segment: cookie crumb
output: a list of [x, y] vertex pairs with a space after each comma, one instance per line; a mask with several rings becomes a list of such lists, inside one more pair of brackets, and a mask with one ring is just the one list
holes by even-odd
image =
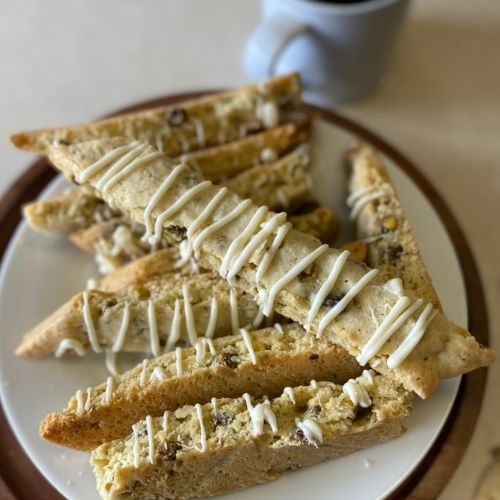
[[372, 460], [368, 459], [364, 459], [363, 463], [365, 468], [367, 468], [367, 469], [371, 467], [374, 463]]

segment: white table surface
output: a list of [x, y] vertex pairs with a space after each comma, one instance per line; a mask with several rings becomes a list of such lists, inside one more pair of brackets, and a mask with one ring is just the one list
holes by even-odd
[[[86, 121], [133, 102], [178, 91], [242, 85], [246, 80], [240, 60], [245, 42], [258, 20], [260, 8], [257, 1], [239, 0], [85, 0], [3, 0], [0, 4], [0, 152], [2, 178], [0, 192], [4, 192], [30, 162], [30, 155], [14, 149], [6, 139], [14, 131]], [[500, 238], [498, 219], [500, 215], [500, 3], [486, 0], [440, 0], [415, 3], [381, 87], [371, 96], [358, 103], [339, 107], [340, 111], [358, 120], [380, 134], [416, 162], [438, 188], [460, 221], [477, 258], [487, 292], [493, 345], [498, 349], [500, 344]], [[446, 499], [469, 498], [479, 475], [489, 460], [489, 449], [500, 444], [500, 400], [497, 396], [500, 367], [499, 362], [490, 371], [486, 400], [475, 435], [465, 458], [442, 497]]]

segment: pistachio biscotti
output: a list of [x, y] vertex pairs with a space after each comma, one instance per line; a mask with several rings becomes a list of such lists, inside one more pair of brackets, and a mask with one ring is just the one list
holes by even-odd
[[205, 179], [218, 183], [236, 175], [249, 168], [259, 164], [272, 164], [282, 157], [294, 150], [300, 145], [309, 141], [311, 134], [310, 121], [301, 124], [289, 123], [258, 133], [253, 134], [233, 142], [210, 148], [197, 151], [183, 155], [183, 159], [198, 169]]
[[299, 110], [301, 88], [299, 75], [297, 73], [278, 77], [234, 91], [206, 96], [177, 104], [121, 115], [94, 123], [71, 127], [19, 133], [12, 136], [13, 143], [20, 148], [39, 153], [45, 153], [54, 144], [71, 144], [97, 138], [123, 136], [148, 142], [173, 157], [188, 152], [233, 141], [264, 129], [271, 129], [286, 121], [286, 114]]
[[122, 351], [152, 353], [156, 356], [173, 347], [180, 341], [193, 345], [199, 336], [213, 337], [227, 335], [238, 331], [240, 327], [260, 323], [258, 307], [252, 296], [230, 285], [214, 273], [205, 273], [198, 276], [187, 276], [163, 275], [156, 279], [139, 282], [117, 291], [88, 290], [78, 294], [26, 334], [16, 351], [17, 355], [25, 357], [43, 357], [54, 353], [59, 356], [67, 352], [83, 355], [90, 349], [99, 352], [106, 348], [118, 352]]
[[381, 159], [371, 148], [365, 145], [361, 145], [351, 151], [349, 156], [351, 171], [349, 183], [351, 212], [356, 221], [358, 237], [367, 241], [367, 263], [377, 267], [381, 275], [386, 279], [401, 277], [405, 290], [417, 290], [420, 297], [440, 310], [441, 306], [420, 253], [414, 232], [402, 208], [394, 187]]
[[274, 396], [281, 393], [284, 387], [306, 384], [313, 378], [320, 380], [325, 379], [341, 383], [360, 374], [361, 370], [355, 359], [325, 336], [319, 339], [305, 332], [297, 325], [277, 325], [272, 328], [249, 332], [243, 329], [238, 334], [214, 339], [199, 339], [193, 348], [180, 348], [156, 358], [149, 360], [115, 378], [109, 377], [107, 383], [77, 393], [70, 401], [66, 409], [61, 412], [48, 415], [41, 424], [40, 433], [43, 438], [53, 443], [72, 448], [90, 450], [105, 442], [127, 436], [133, 424], [149, 415], [161, 416], [165, 409], [175, 409], [183, 405], [208, 402], [213, 397], [238, 397], [246, 391], [256, 396]]
[[[377, 270], [372, 270], [309, 236], [291, 229], [282, 215], [270, 212], [264, 207], [259, 208], [229, 191], [204, 180], [196, 170], [186, 165], [175, 165], [165, 155], [149, 160], [155, 148], [142, 146], [122, 138], [96, 140], [71, 146], [60, 145], [49, 148], [49, 156], [53, 164], [70, 178], [96, 189], [104, 199], [136, 221], [145, 224], [150, 242], [160, 241], [169, 228], [185, 228], [189, 246], [199, 258], [202, 266], [214, 269], [237, 286], [257, 297], [265, 314], [273, 310], [303, 325], [320, 337], [325, 334], [357, 358], [361, 365], [367, 364], [423, 397], [428, 397], [442, 380], [491, 363], [494, 358], [493, 352], [479, 345], [467, 331], [451, 323], [443, 314], [408, 291], [394, 290], [377, 277]], [[132, 163], [125, 161], [126, 154], [136, 158]]]
[[213, 399], [210, 404], [187, 406], [155, 418], [148, 417], [134, 425], [128, 437], [104, 444], [92, 452], [91, 461], [96, 477], [98, 490], [103, 499], [171, 499], [180, 500], [217, 495], [279, 478], [287, 471], [309, 466], [328, 459], [337, 458], [398, 436], [404, 432], [403, 424], [410, 411], [411, 399], [409, 394], [382, 377], [366, 371], [363, 376], [342, 386], [326, 382], [293, 388], [288, 387], [282, 395], [272, 400], [253, 398], [247, 394], [237, 399]]

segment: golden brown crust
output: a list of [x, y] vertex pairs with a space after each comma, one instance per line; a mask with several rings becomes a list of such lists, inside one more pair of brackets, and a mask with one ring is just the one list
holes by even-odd
[[[275, 416], [277, 429], [274, 433], [266, 423], [261, 435], [256, 438], [250, 415], [242, 398], [216, 400], [216, 413], [210, 404], [200, 407], [206, 438], [205, 451], [199, 451], [201, 440], [200, 424], [194, 407], [185, 407], [169, 414], [166, 429], [161, 418], [151, 420], [151, 431], [143, 421], [136, 424], [137, 442], [133, 436], [105, 444], [93, 451], [91, 459], [96, 476], [99, 493], [106, 499], [130, 498], [135, 499], [184, 499], [210, 496], [276, 479], [288, 470], [306, 467], [327, 459], [336, 458], [403, 434], [402, 424], [408, 415], [411, 403], [408, 394], [376, 376], [373, 385], [366, 388], [373, 404], [366, 411], [356, 406], [342, 393], [342, 388], [326, 382], [319, 383], [317, 387], [297, 387], [293, 389], [295, 404], [286, 393], [271, 401], [269, 407]], [[296, 423], [309, 420], [320, 428], [322, 442], [307, 438]], [[150, 438], [154, 445], [152, 464], [148, 461]], [[134, 465], [134, 444], [139, 462]], [[257, 405], [259, 401], [254, 399], [252, 404]]]
[[441, 311], [441, 305], [438, 297], [426, 268], [418, 246], [414, 232], [404, 212], [389, 176], [379, 156], [369, 146], [361, 145], [350, 152], [351, 173], [349, 187], [351, 192], [375, 186], [376, 190], [381, 190], [385, 193], [384, 197], [366, 205], [359, 214], [356, 220], [356, 224], [359, 238], [369, 241], [367, 248], [367, 264], [378, 268], [382, 276], [386, 279], [398, 277], [402, 279], [404, 288], [412, 291], [427, 302], [431, 303]]
[[183, 275], [189, 275], [192, 268], [190, 264], [179, 269], [177, 265], [180, 258], [179, 246], [173, 246], [144, 256], [108, 274], [102, 279], [99, 288], [104, 291], [116, 291], [134, 284], [153, 280], [170, 273], [179, 273]]
[[264, 163], [271, 163], [290, 152], [301, 144], [309, 141], [311, 134], [310, 121], [302, 124], [289, 123], [275, 128], [251, 135], [245, 138], [226, 144], [184, 155], [186, 160], [200, 170], [204, 178], [216, 183], [223, 181], [253, 166]]
[[[212, 297], [216, 297], [218, 304], [218, 314], [214, 335], [221, 336], [229, 334], [233, 331], [230, 308], [230, 286], [216, 275], [207, 273], [197, 276], [177, 277], [173, 275], [164, 274], [157, 279], [144, 282], [137, 282], [127, 288], [112, 292], [97, 290], [87, 290], [90, 312], [99, 343], [103, 347], [112, 347], [118, 335], [126, 304], [129, 305], [130, 319], [123, 347], [124, 352], [152, 352], [148, 310], [149, 300], [153, 302], [161, 352], [169, 335], [175, 309], [175, 301], [179, 301], [181, 313], [180, 339], [185, 342], [187, 338], [182, 287], [187, 285], [197, 333], [201, 336], [206, 330], [210, 316]], [[79, 341], [86, 350], [90, 348], [84, 313], [83, 293], [79, 293], [38, 325], [26, 334], [16, 351], [17, 355], [25, 357], [41, 357], [50, 355], [56, 351], [61, 341], [65, 339], [73, 339]], [[258, 307], [251, 296], [239, 290], [235, 289], [240, 326], [244, 326], [253, 322], [258, 312]]]
[[[341, 383], [360, 374], [360, 368], [356, 361], [343, 350], [337, 347], [327, 337], [317, 340], [314, 336], [308, 335], [298, 325], [288, 325], [280, 329], [270, 328], [249, 333], [257, 361], [254, 365], [241, 335], [218, 338], [213, 341], [216, 356], [207, 353], [203, 362], [197, 362], [194, 348], [183, 349], [181, 356], [183, 374], [177, 373], [175, 352], [171, 352], [148, 362], [142, 388], [140, 382], [143, 366], [140, 365], [118, 377], [114, 385], [112, 401], [108, 404], [105, 399], [106, 383], [92, 389], [92, 403], [90, 411], [78, 414], [76, 398], [72, 398], [67, 408], [62, 412], [48, 415], [41, 424], [40, 432], [43, 438], [53, 443], [81, 450], [90, 450], [105, 442], [128, 435], [132, 424], [150, 415], [159, 416], [167, 409], [175, 409], [183, 405], [208, 402], [213, 397], [238, 397], [246, 391], [257, 397], [265, 395], [272, 396], [282, 393], [283, 387], [309, 383], [311, 378], [332, 380]], [[150, 379], [156, 367], [160, 367], [165, 377], [164, 381]]]
[[[455, 376], [492, 362], [494, 353], [480, 346], [466, 330], [450, 323], [443, 314], [438, 313], [428, 327], [423, 338], [402, 364], [392, 370], [387, 367], [387, 358], [401, 343], [415, 325], [417, 319], [413, 316], [401, 327], [370, 361], [373, 368], [425, 398], [434, 391], [441, 379]], [[372, 310], [379, 321], [385, 317], [387, 307], [393, 307], [400, 296], [386, 287], [382, 280], [376, 278], [356, 296], [355, 301], [325, 329], [325, 335], [330, 335], [335, 342], [353, 355], [358, 355], [373, 333], [374, 326]], [[163, 179], [172, 169], [172, 163], [164, 156], [147, 164], [148, 177], [141, 171], [135, 171], [118, 183], [105, 198], [138, 222], [143, 222], [144, 209]], [[324, 281], [339, 254], [338, 250], [328, 249], [317, 260], [306, 279], [295, 278], [277, 294], [273, 310], [301, 324], [305, 324], [310, 306], [310, 298]], [[129, 143], [124, 139], [90, 141], [75, 146], [51, 148], [50, 160], [68, 176], [73, 177], [115, 147]], [[319, 240], [291, 229], [262, 280], [261, 289], [269, 292], [273, 284], [296, 264], [319, 247]], [[219, 270], [230, 242], [240, 235], [258, 208], [252, 204], [243, 215], [225, 226], [213, 237], [206, 238], [200, 250], [200, 262], [202, 266]], [[188, 207], [178, 212], [163, 224], [164, 232], [168, 232], [170, 227], [188, 227], [213, 197], [219, 188], [209, 185]], [[200, 174], [193, 169], [186, 167], [152, 213], [153, 218], [188, 190], [202, 182]], [[254, 295], [258, 294], [255, 277], [256, 266], [263, 254], [265, 248], [259, 248], [237, 274], [236, 285]], [[343, 296], [367, 271], [363, 265], [352, 259], [346, 263], [334, 292]], [[215, 211], [213, 218], [217, 221], [242, 201], [238, 196], [229, 191]], [[312, 332], [317, 330], [319, 323], [330, 309], [324, 305], [311, 325]], [[95, 186], [102, 173], [91, 178], [89, 184]], [[411, 299], [413, 294], [405, 292]]]
[[[177, 104], [122, 115], [93, 123], [70, 127], [18, 133], [11, 136], [11, 141], [19, 148], [39, 153], [46, 153], [53, 143], [62, 144], [71, 144], [92, 139], [119, 136], [126, 136], [132, 139], [144, 140], [153, 145], [161, 145], [166, 154], [173, 157], [188, 152], [236, 140], [241, 136], [243, 126], [246, 133], [256, 132], [266, 128], [272, 128], [278, 124], [265, 118], [264, 104], [273, 103], [279, 123], [284, 121], [287, 112], [297, 110], [300, 104], [300, 79], [297, 73], [276, 77], [264, 82], [233, 91], [211, 95]], [[202, 135], [197, 127], [197, 123], [203, 126]]]

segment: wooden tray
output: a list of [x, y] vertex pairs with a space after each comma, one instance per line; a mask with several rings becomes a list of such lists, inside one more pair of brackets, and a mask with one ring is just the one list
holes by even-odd
[[[447, 421], [438, 438], [426, 456], [415, 470], [390, 498], [435, 499], [446, 485], [461, 461], [471, 437], [481, 408], [486, 380], [486, 369], [481, 369], [463, 377], [458, 394]], [[375, 146], [404, 170], [426, 196], [440, 217], [453, 243], [463, 272], [467, 298], [468, 316], [468, 327], [482, 344], [488, 345], [488, 323], [485, 299], [476, 264], [466, 239], [456, 220], [439, 194], [413, 163], [379, 137], [361, 126], [342, 116], [310, 105], [304, 105], [305, 109], [324, 120], [340, 126]], [[39, 499], [50, 500], [63, 498], [48, 482], [34, 466], [15, 438], [0, 406], [0, 496], [0, 500], [22, 499], [31, 500]], [[36, 197], [47, 184], [55, 177], [56, 173], [45, 159], [40, 159], [31, 165], [28, 169], [10, 188], [0, 202], [0, 259], [2, 259], [11, 237], [21, 218], [20, 206]], [[202, 95], [208, 92], [197, 92], [174, 95], [145, 102], [120, 110], [117, 114], [170, 104]]]

